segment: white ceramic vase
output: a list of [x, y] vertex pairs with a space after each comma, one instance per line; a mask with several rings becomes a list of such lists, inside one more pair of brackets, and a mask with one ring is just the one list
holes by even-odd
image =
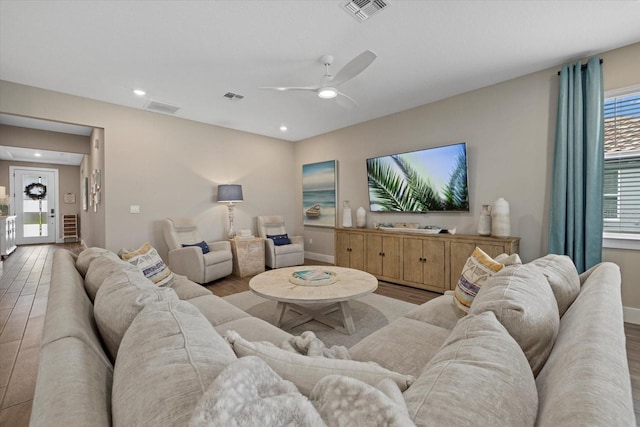
[[348, 200], [347, 200], [343, 202], [343, 227], [348, 228], [352, 227], [353, 225], [352, 220], [352, 216], [350, 204]]
[[510, 212], [509, 203], [504, 198], [500, 198], [494, 202], [491, 211], [491, 235], [498, 237], [509, 237], [511, 232], [510, 225]]
[[362, 228], [366, 227], [366, 212], [364, 208], [363, 207], [359, 207], [356, 212], [356, 225], [357, 227]]
[[482, 205], [482, 209], [479, 220], [478, 227], [478, 234], [484, 236], [490, 236], [492, 230], [491, 205]]

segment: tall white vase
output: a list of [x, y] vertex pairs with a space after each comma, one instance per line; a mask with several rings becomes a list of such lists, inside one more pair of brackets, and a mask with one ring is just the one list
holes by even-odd
[[491, 222], [492, 224], [491, 215], [491, 205], [482, 205], [482, 209], [479, 220], [478, 227], [478, 234], [483, 236], [487, 236], [491, 235]]
[[366, 225], [366, 212], [365, 210], [362, 206], [357, 209], [356, 214], [356, 226], [360, 228], [364, 228]]
[[343, 201], [343, 227], [348, 228], [352, 227], [352, 216], [350, 204], [348, 200]]
[[511, 232], [510, 225], [510, 212], [509, 203], [504, 198], [500, 198], [494, 202], [491, 211], [491, 235], [498, 237], [509, 237]]

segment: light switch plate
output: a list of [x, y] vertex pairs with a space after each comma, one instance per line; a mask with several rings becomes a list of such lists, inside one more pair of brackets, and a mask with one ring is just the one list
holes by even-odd
[[138, 205], [131, 205], [130, 208], [130, 213], [133, 214], [139, 214], [140, 212], [140, 206]]

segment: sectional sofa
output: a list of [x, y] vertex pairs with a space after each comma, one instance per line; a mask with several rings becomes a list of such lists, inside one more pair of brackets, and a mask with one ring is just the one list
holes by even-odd
[[466, 315], [458, 309], [449, 293], [419, 306], [349, 349], [351, 360], [314, 357], [284, 350], [281, 345], [296, 338], [260, 319], [254, 318], [186, 278], [175, 276], [168, 287], [154, 286], [138, 269], [105, 249], [89, 248], [76, 257], [63, 249], [55, 252], [31, 426], [296, 425], [379, 425], [460, 426], [464, 425], [635, 426], [623, 327], [619, 269], [612, 263], [603, 263], [579, 276], [568, 258], [551, 255], [530, 263], [505, 268], [485, 281]]

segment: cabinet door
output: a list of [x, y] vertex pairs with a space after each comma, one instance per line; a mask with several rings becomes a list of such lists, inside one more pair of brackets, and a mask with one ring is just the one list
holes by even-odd
[[376, 276], [383, 276], [383, 257], [382, 255], [383, 251], [382, 236], [378, 235], [366, 235], [366, 271]]
[[382, 275], [391, 278], [400, 278], [400, 237], [384, 236], [382, 239]]
[[473, 252], [476, 246], [477, 246], [490, 256], [494, 257], [504, 252], [504, 246], [500, 245], [482, 244], [459, 242], [451, 242], [451, 262], [450, 285], [451, 289], [455, 288], [465, 263], [468, 258]]
[[419, 283], [423, 283], [423, 242], [421, 239], [405, 238], [403, 240], [403, 279], [410, 282]]
[[335, 262], [336, 265], [342, 267], [349, 267], [349, 233], [337, 231], [336, 234]]
[[437, 241], [425, 240], [423, 243], [423, 262], [424, 266], [423, 279], [423, 284], [430, 286], [443, 289], [446, 289], [447, 285], [445, 282], [445, 241]]
[[349, 253], [349, 267], [352, 268], [362, 270], [364, 271], [365, 248], [364, 241], [364, 235], [360, 233], [355, 235], [355, 234], [350, 234], [349, 241], [350, 250]]

